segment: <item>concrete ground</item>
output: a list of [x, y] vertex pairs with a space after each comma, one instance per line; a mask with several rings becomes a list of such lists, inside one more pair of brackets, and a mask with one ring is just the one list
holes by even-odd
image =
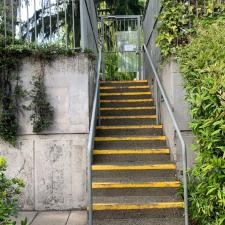
[[17, 225], [20, 225], [22, 220], [26, 218], [28, 219], [28, 224], [31, 225], [86, 225], [87, 223], [87, 212], [85, 211], [65, 211], [41, 212], [31, 211], [33, 212], [20, 212], [17, 218], [16, 219]]

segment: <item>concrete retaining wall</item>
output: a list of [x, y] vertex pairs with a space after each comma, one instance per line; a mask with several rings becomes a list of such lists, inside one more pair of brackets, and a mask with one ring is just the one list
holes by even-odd
[[[0, 146], [0, 154], [6, 157], [9, 166], [7, 171], [10, 176], [17, 176], [21, 178], [26, 182], [26, 186], [24, 190], [20, 201], [22, 209], [27, 210], [52, 210], [85, 209], [87, 206], [86, 179], [86, 154], [93, 95], [95, 79], [95, 74], [93, 64], [84, 54], [80, 54], [74, 57], [62, 57], [55, 60], [49, 64], [45, 64], [45, 84], [49, 100], [54, 108], [55, 114], [54, 123], [52, 127], [40, 135], [33, 134], [30, 119], [30, 112], [21, 109], [19, 113], [19, 120], [20, 128], [17, 147], [13, 147], [8, 144], [1, 141]], [[20, 76], [23, 82], [23, 86], [28, 91], [32, 88], [31, 81], [33, 76], [40, 71], [40, 62], [33, 59], [28, 58], [23, 61]], [[29, 96], [20, 104], [28, 106], [30, 102]]]

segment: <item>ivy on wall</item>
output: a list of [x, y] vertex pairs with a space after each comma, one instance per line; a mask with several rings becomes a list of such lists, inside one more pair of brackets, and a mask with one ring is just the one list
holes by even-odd
[[[67, 50], [63, 47], [59, 47], [58, 45], [49, 45], [35, 46], [31, 44], [23, 43], [16, 41], [14, 45], [9, 44], [5, 46], [5, 42], [0, 36], [0, 138], [14, 145], [16, 144], [17, 134], [19, 128], [18, 119], [18, 113], [21, 109], [19, 103], [22, 98], [31, 96], [30, 97], [32, 101], [30, 105], [27, 109], [32, 111], [32, 114], [30, 118], [33, 126], [33, 132], [39, 133], [49, 128], [53, 124], [54, 114], [54, 110], [48, 99], [44, 81], [44, 65], [50, 62], [59, 56], [74, 56], [81, 52], [78, 50]], [[20, 67], [23, 58], [28, 57], [28, 56], [33, 58], [38, 62], [40, 62], [40, 70], [33, 76], [32, 83], [33, 87], [30, 93], [24, 90], [19, 76]], [[96, 58], [92, 51], [85, 49], [84, 54], [93, 62]]]

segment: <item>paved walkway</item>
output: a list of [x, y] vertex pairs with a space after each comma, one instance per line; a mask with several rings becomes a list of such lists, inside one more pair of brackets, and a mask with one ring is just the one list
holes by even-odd
[[25, 219], [26, 217], [28, 220], [28, 224], [31, 225], [87, 225], [87, 215], [86, 211], [67, 211], [61, 212], [63, 211], [45, 212], [37, 212], [34, 211], [30, 212], [20, 212], [18, 217], [16, 220], [17, 224], [20, 225], [21, 221]]

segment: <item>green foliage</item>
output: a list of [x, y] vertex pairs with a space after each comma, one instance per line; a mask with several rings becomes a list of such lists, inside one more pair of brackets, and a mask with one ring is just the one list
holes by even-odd
[[196, 20], [203, 18], [208, 18], [208, 19], [217, 17], [222, 15], [225, 9], [224, 3], [220, 3], [216, 0], [208, 0], [202, 1], [196, 0], [192, 1], [188, 4], [181, 0], [163, 0], [162, 3], [163, 8], [159, 16], [159, 24], [158, 32], [159, 32], [156, 43], [160, 47], [162, 56], [165, 58], [177, 52], [176, 51], [177, 47], [183, 46], [189, 43], [189, 36], [196, 32], [194, 24]]
[[179, 1], [175, 0], [176, 1], [168, 0], [163, 0], [163, 4], [162, 2], [163, 7], [162, 11], [159, 17], [160, 25], [158, 30], [159, 34], [157, 37], [157, 45], [160, 47], [162, 56], [166, 57], [174, 53], [175, 53], [176, 47], [180, 45], [182, 45], [187, 42], [186, 37], [187, 39], [187, 34], [191, 32], [191, 29], [189, 29], [189, 11], [188, 6], [183, 3], [183, 1]]
[[119, 72], [118, 69], [118, 62], [119, 58], [118, 54], [112, 53], [106, 53], [105, 56], [105, 64], [106, 80], [113, 80], [117, 81], [124, 80], [132, 80], [136, 77], [136, 73], [128, 72]]
[[9, 178], [5, 175], [6, 167], [7, 167], [6, 162], [4, 158], [0, 157], [0, 224], [7, 225], [14, 225], [15, 223], [16, 222], [11, 219], [11, 217], [16, 215], [17, 211], [18, 203], [18, 199], [22, 187], [23, 189], [24, 185], [23, 181], [17, 178]]
[[196, 35], [190, 39], [190, 43], [186, 46], [178, 49], [178, 58], [183, 76], [184, 76], [185, 88], [187, 92], [187, 100], [190, 105], [192, 119], [191, 123], [191, 127], [197, 139], [196, 151], [198, 155], [196, 165], [190, 172], [189, 197], [191, 218], [200, 225], [220, 225], [225, 224], [225, 141], [225, 72], [225, 31], [224, 27], [225, 19], [221, 17], [215, 20], [204, 19], [196, 25]]
[[41, 64], [41, 68], [39, 74], [36, 74], [33, 78], [33, 88], [31, 92], [32, 103], [31, 104], [29, 108], [32, 112], [31, 119], [33, 126], [33, 132], [38, 133], [39, 133], [47, 129], [53, 124], [54, 114], [54, 110], [47, 98], [46, 90], [44, 82], [44, 63], [42, 60]]

